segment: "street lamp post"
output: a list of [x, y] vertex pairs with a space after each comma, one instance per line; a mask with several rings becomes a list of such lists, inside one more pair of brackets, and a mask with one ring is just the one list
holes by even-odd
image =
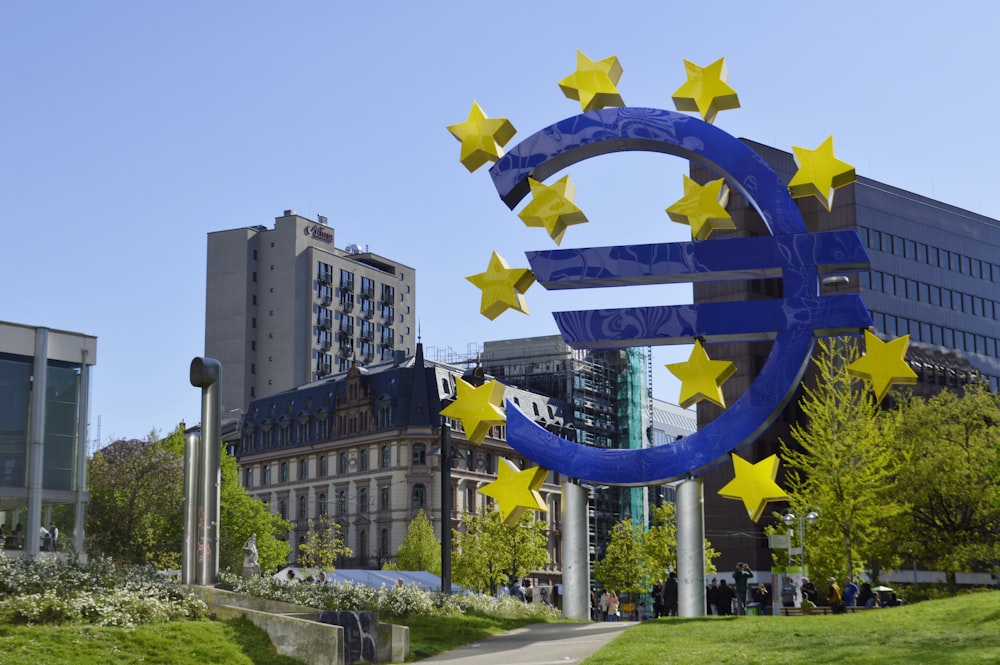
[[446, 419], [442, 416], [440, 431], [441, 482], [441, 591], [445, 594], [451, 594], [451, 556], [452, 544], [451, 521], [452, 506], [451, 477], [452, 454], [451, 447], [451, 431]]
[[[805, 543], [806, 523], [812, 525], [816, 523], [822, 514], [818, 509], [809, 509], [807, 513], [803, 516], [797, 516], [791, 512], [786, 513], [782, 518], [786, 526], [791, 527], [798, 522], [799, 547], [793, 548], [789, 542], [789, 566], [791, 564], [793, 555], [797, 553], [800, 557], [802, 575], [806, 575], [806, 556]], [[789, 529], [789, 541], [791, 540], [791, 529]]]

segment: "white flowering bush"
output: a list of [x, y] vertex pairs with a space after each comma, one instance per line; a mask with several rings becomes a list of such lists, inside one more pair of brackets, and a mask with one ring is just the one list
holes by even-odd
[[510, 597], [495, 598], [479, 595], [454, 595], [425, 591], [414, 585], [395, 585], [376, 588], [351, 582], [318, 584], [308, 583], [290, 583], [270, 577], [255, 578], [247, 580], [223, 573], [222, 584], [236, 592], [325, 610], [376, 611], [381, 619], [388, 619], [431, 614], [450, 615], [476, 614], [505, 618], [527, 618], [549, 619], [558, 618], [560, 612], [547, 605], [526, 603]]
[[136, 567], [119, 567], [100, 559], [84, 565], [77, 560], [37, 559], [12, 559], [0, 554], [0, 620], [12, 623], [84, 623], [124, 627], [183, 619], [199, 619], [207, 616], [207, 608], [203, 602], [183, 592], [174, 581], [150, 568]]

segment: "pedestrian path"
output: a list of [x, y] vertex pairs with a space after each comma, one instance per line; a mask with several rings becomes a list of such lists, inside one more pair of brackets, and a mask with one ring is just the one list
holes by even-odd
[[578, 663], [599, 650], [627, 628], [638, 624], [630, 622], [612, 622], [592, 623], [545, 623], [533, 624], [419, 661], [421, 663], [447, 663], [451, 665], [552, 665], [560, 663]]

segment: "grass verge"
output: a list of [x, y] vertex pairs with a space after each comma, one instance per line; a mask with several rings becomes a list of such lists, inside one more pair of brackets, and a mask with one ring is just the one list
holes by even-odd
[[844, 665], [887, 665], [901, 663], [920, 665], [972, 665], [1000, 663], [1000, 592], [985, 592], [896, 608], [864, 611], [852, 614], [787, 617], [711, 617], [649, 621], [631, 628], [584, 661], [584, 665], [678, 665], [710, 663], [714, 665]]
[[427, 658], [457, 647], [477, 642], [492, 636], [530, 624], [539, 622], [538, 618], [501, 618], [485, 616], [415, 616], [404, 619], [395, 619], [391, 622], [410, 627], [410, 651], [406, 662], [411, 662]]
[[92, 665], [96, 663], [114, 663], [118, 665], [203, 665], [207, 663], [225, 663], [229, 665], [302, 665], [299, 661], [277, 654], [266, 634], [244, 619], [225, 622], [203, 621], [183, 621], [146, 625], [128, 629], [79, 625], [44, 625], [24, 626], [0, 625], [0, 665]]

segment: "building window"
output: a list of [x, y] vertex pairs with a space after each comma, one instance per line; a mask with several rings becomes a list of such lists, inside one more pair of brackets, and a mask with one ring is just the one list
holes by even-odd
[[368, 553], [367, 532], [363, 530], [359, 534], [358, 545], [359, 545], [358, 549], [362, 567], [364, 567], [368, 558]]
[[319, 418], [317, 422], [317, 436], [319, 440], [326, 440], [329, 438], [330, 426], [329, 419], [324, 415]]
[[413, 509], [421, 509], [426, 507], [426, 488], [424, 484], [418, 483], [413, 486], [411, 505]]
[[347, 507], [346, 490], [340, 490], [337, 494], [337, 499], [338, 503], [337, 505], [338, 515], [346, 515], [347, 511]]
[[271, 481], [270, 476], [270, 465], [266, 464], [263, 468], [262, 485], [269, 485]]
[[324, 455], [319, 458], [319, 477], [326, 477], [328, 473], [328, 467], [327, 456]]
[[288, 481], [289, 476], [288, 475], [288, 462], [282, 462], [280, 466], [280, 482], [284, 483]]
[[381, 447], [380, 462], [382, 468], [389, 468], [391, 465], [391, 449], [390, 445], [386, 444]]
[[283, 519], [287, 519], [287, 499], [279, 499], [279, 516]]
[[368, 488], [361, 488], [359, 491], [359, 513], [368, 513]]
[[418, 443], [413, 445], [412, 450], [412, 464], [415, 466], [421, 466], [426, 465], [426, 445]]
[[299, 461], [299, 480], [306, 480], [308, 477], [308, 461], [305, 457]]
[[387, 484], [380, 487], [380, 496], [379, 511], [388, 511], [390, 502], [390, 488]]
[[338, 473], [343, 474], [347, 473], [348, 465], [348, 457], [346, 452], [341, 452], [338, 457]]
[[303, 520], [307, 519], [307, 509], [306, 498], [304, 495], [298, 497], [298, 519]]
[[303, 421], [298, 423], [297, 430], [297, 441], [300, 443], [304, 443], [308, 442], [308, 437], [309, 425], [308, 421]]
[[248, 488], [253, 486], [253, 471], [252, 467], [245, 470], [245, 474], [244, 487]]
[[325, 494], [319, 494], [318, 499], [317, 510], [319, 517], [325, 517], [327, 514], [327, 503]]
[[359, 452], [359, 471], [367, 471], [369, 468], [369, 449], [363, 447]]
[[389, 533], [388, 529], [382, 529], [380, 533], [380, 552], [383, 557], [388, 555], [389, 551]]

